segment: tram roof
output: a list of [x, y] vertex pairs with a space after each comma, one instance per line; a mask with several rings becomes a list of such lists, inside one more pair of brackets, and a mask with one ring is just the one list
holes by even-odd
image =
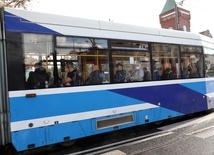
[[[24, 28], [20, 26], [20, 27], [15, 24], [9, 28], [5, 27], [9, 31], [16, 31], [46, 33], [50, 33], [62, 35], [67, 35], [89, 37], [95, 37], [111, 39], [140, 40], [138, 41], [153, 42], [171, 43], [175, 44], [192, 45], [200, 46], [205, 45], [214, 47], [214, 43], [213, 39], [210, 39], [199, 34], [188, 32], [163, 29], [145, 27], [111, 22], [102, 21], [72, 17], [49, 14], [42, 13], [16, 9], [6, 8], [6, 17], [11, 17], [9, 18], [15, 19], [19, 18], [19, 24], [25, 24]], [[33, 27], [30, 29], [29, 27]], [[43, 27], [43, 29], [40, 28]]]

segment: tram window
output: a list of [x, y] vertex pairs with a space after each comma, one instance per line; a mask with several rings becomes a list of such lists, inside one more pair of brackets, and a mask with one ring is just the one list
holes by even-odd
[[[61, 70], [61, 66], [60, 64], [61, 60], [70, 61], [72, 61], [74, 65], [74, 69], [76, 69], [79, 75], [83, 80], [84, 82], [80, 83], [80, 85], [100, 84], [105, 83], [109, 83], [110, 81], [109, 72], [109, 68], [108, 51], [106, 50], [107, 46], [107, 40], [101, 39], [88, 38], [70, 37], [58, 36], [56, 37], [57, 45], [57, 49], [56, 47], [58, 64], [59, 71], [59, 75], [61, 79], [64, 79], [65, 75], [65, 71]], [[90, 76], [90, 74], [93, 70], [93, 68], [98, 70], [97, 71], [98, 75], [97, 80], [88, 80]]]
[[111, 40], [110, 43], [112, 49], [116, 49], [131, 50], [141, 50], [148, 51], [148, 43], [133, 41], [127, 41], [115, 40]]
[[57, 36], [56, 38], [57, 42], [57, 47], [69, 47], [75, 49], [73, 50], [87, 49], [94, 48], [103, 49], [107, 49], [107, 40], [101, 39], [88, 38], [72, 37]]
[[[150, 57], [148, 47], [148, 43], [144, 42], [134, 41], [114, 40], [110, 40], [110, 44], [112, 51], [112, 78], [114, 82], [120, 82], [139, 81], [147, 81], [151, 80], [151, 76], [150, 71], [151, 67], [150, 66]], [[117, 76], [121, 69], [121, 66], [119, 69], [117, 66], [118, 62], [119, 63], [123, 65], [122, 69], [125, 71], [126, 76], [125, 80], [121, 80], [123, 81], [117, 79], [118, 76]], [[134, 76], [137, 75], [137, 71], [139, 76], [140, 77]], [[135, 69], [139, 66], [140, 69]], [[145, 77], [144, 75], [145, 72]]]
[[181, 52], [194, 53], [202, 53], [202, 48], [193, 46], [181, 46]]
[[198, 47], [190, 46], [181, 46], [181, 78], [195, 78], [204, 77], [203, 72], [203, 67], [202, 52], [202, 48]]
[[[25, 72], [26, 88], [29, 89], [40, 88], [44, 88], [44, 83], [46, 80], [46, 85], [51, 85], [53, 82], [53, 59], [52, 55], [53, 51], [53, 39], [52, 35], [34, 34], [29, 33], [25, 33], [23, 34], [22, 35], [23, 44], [24, 56]], [[35, 86], [34, 82], [31, 81], [31, 77], [28, 76], [36, 69], [35, 66], [36, 63], [41, 63], [42, 68], [40, 69], [44, 69], [44, 74], [43, 76], [48, 78], [44, 78], [44, 81]]]
[[152, 44], [152, 48], [153, 70], [153, 80], [166, 80], [179, 78], [180, 73], [179, 60], [179, 52], [178, 47], [177, 45], [165, 44]]
[[[53, 49], [52, 36], [50, 35], [44, 35], [29, 33], [23, 33], [7, 32], [6, 36], [7, 44], [8, 67], [8, 80], [9, 90], [16, 90], [33, 89], [32, 87], [28, 87], [27, 81], [29, 77], [30, 72], [33, 72], [35, 69], [34, 64], [40, 62], [43, 66], [45, 70], [51, 75], [52, 71], [51, 64], [49, 61], [51, 58], [50, 54], [52, 53]], [[46, 79], [49, 80], [49, 78]]]
[[112, 60], [114, 68], [114, 74], [112, 78], [115, 79], [114, 81], [117, 82], [117, 81], [115, 78], [115, 77], [117, 70], [116, 66], [119, 62], [120, 63], [123, 65], [123, 70], [125, 70], [126, 74], [126, 78], [124, 82], [134, 81], [136, 80], [132, 80], [131, 76], [136, 72], [135, 67], [136, 65], [140, 65], [142, 72], [144, 67], [145, 69], [146, 67], [147, 72], [148, 73], [144, 74], [144, 80], [142, 77], [142, 81], [147, 81], [151, 80], [150, 69], [151, 71], [150, 64], [150, 59], [149, 52], [137, 51], [129, 51], [115, 50], [117, 51], [112, 51]]
[[9, 90], [24, 90], [25, 88], [25, 71], [23, 63], [24, 58], [24, 54], [22, 48], [22, 37], [21, 33], [9, 32], [7, 32], [6, 35], [7, 54], [8, 69], [7, 74], [8, 72], [8, 82]]
[[205, 73], [206, 77], [214, 77], [214, 49], [204, 48], [205, 65]]

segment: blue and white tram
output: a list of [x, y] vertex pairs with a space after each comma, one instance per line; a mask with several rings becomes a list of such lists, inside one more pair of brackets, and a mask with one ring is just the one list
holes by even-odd
[[[196, 34], [170, 30], [150, 28], [107, 22], [61, 16], [11, 9], [6, 9], [1, 11], [0, 79], [0, 145], [4, 146], [11, 142], [17, 151], [21, 151], [77, 139], [84, 137], [130, 127], [149, 123], [207, 110], [214, 107], [214, 71], [214, 40]], [[61, 84], [65, 75], [65, 63], [70, 60], [84, 80], [90, 75], [92, 65], [96, 65], [103, 74], [102, 83], [90, 85], [83, 83], [77, 86], [65, 87]], [[36, 89], [25, 87], [31, 71], [35, 71], [35, 62], [40, 62], [50, 75], [45, 88]], [[150, 79], [139, 81], [128, 81], [136, 64], [147, 69], [150, 74]], [[123, 64], [123, 68], [126, 72], [127, 80], [121, 83], [113, 82], [117, 62]], [[168, 67], [173, 74], [173, 78], [162, 78]]]

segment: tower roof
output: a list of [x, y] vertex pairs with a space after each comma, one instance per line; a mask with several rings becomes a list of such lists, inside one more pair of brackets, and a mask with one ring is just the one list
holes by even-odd
[[162, 14], [163, 14], [175, 8], [175, 4], [176, 5], [174, 0], [167, 0], [163, 9], [161, 13]]

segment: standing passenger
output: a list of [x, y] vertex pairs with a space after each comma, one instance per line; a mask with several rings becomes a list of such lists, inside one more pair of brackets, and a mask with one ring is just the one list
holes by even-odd
[[46, 70], [43, 66], [42, 68], [42, 63], [40, 62], [38, 63], [37, 63], [34, 65], [35, 69], [35, 71], [34, 72], [30, 72], [29, 75], [29, 77], [27, 81], [27, 87], [28, 89], [32, 89], [45, 88], [45, 81], [48, 81], [49, 79], [49, 77], [47, 73], [46, 74]]
[[144, 74], [143, 80], [145, 81], [147, 81], [151, 80], [150, 72], [148, 71], [146, 67], [143, 68]]
[[76, 73], [74, 72], [78, 71], [74, 69], [73, 66], [73, 62], [67, 62], [65, 68], [65, 74], [63, 82], [64, 87], [65, 86], [73, 86], [74, 84], [74, 80], [73, 80], [76, 75], [75, 76]]
[[129, 77], [130, 81], [143, 81], [144, 75], [144, 73], [143, 69], [142, 69], [140, 64], [135, 64], [134, 69], [134, 70], [131, 74], [130, 79]]
[[126, 71], [124, 70], [123, 69], [123, 65], [121, 63], [117, 63], [116, 66], [117, 70], [114, 78], [114, 82], [125, 82], [126, 75]]
[[162, 70], [161, 72], [162, 68], [156, 68], [154, 65], [153, 70], [153, 80], [161, 80], [161, 76]]
[[99, 70], [97, 65], [93, 65], [92, 67], [92, 71], [89, 76], [86, 80], [86, 82], [84, 83], [89, 84], [101, 84], [103, 80], [103, 77], [100, 75], [102, 74]]
[[175, 78], [175, 76], [173, 72], [170, 68], [166, 68], [164, 72], [163, 73], [162, 77], [160, 78], [163, 80], [170, 80]]

